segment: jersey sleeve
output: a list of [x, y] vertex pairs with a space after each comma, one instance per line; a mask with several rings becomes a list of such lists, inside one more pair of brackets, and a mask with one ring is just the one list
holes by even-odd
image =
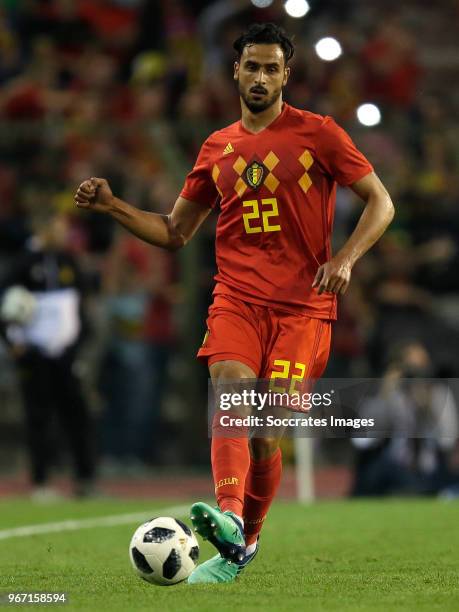
[[212, 149], [208, 138], [203, 144], [201, 148], [193, 168], [187, 176], [183, 187], [179, 195], [186, 199], [210, 208], [214, 207], [219, 195], [217, 191], [215, 183], [212, 177], [211, 148]]
[[373, 167], [366, 158], [357, 148], [350, 137], [345, 130], [338, 126], [334, 120], [330, 117], [325, 117], [317, 133], [317, 150], [319, 161], [326, 172], [332, 176], [340, 186], [347, 186], [362, 178], [373, 171]]

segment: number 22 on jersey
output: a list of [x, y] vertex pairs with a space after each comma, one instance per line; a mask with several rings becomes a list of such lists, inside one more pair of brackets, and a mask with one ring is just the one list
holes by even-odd
[[265, 198], [260, 201], [256, 200], [247, 200], [242, 202], [243, 207], [251, 210], [242, 214], [243, 217], [244, 227], [247, 234], [266, 232], [273, 232], [282, 230], [279, 224], [270, 223], [270, 219], [279, 215], [277, 198]]

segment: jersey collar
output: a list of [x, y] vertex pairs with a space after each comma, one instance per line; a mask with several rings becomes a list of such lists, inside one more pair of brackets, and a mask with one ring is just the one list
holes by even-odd
[[283, 106], [280, 114], [270, 123], [261, 130], [257, 132], [253, 132], [245, 128], [242, 123], [242, 118], [239, 122], [239, 126], [240, 130], [246, 134], [253, 136], [256, 136], [265, 132], [266, 130], [271, 129], [276, 126], [278, 122], [282, 120], [288, 112], [289, 106], [286, 102], [283, 102]]

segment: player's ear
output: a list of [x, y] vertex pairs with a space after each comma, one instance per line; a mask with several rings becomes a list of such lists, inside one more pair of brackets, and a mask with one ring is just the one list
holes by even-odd
[[238, 80], [239, 76], [239, 70], [240, 66], [239, 62], [235, 61], [234, 64], [234, 72], [233, 76], [234, 80]]
[[284, 72], [283, 85], [284, 87], [287, 83], [290, 75], [290, 68], [291, 67], [287, 66], [284, 68]]

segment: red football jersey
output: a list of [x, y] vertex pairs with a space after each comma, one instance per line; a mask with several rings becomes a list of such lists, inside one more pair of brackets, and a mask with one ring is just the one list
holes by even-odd
[[214, 294], [232, 295], [246, 301], [296, 313], [300, 312], [314, 318], [336, 319], [336, 297], [332, 294], [320, 294], [311, 286], [318, 267], [331, 258], [331, 238], [336, 190], [336, 184], [349, 185], [371, 172], [372, 167], [344, 130], [329, 117], [325, 117], [284, 104], [281, 114], [261, 132], [255, 134], [245, 129], [240, 121], [214, 133], [204, 142], [194, 167], [187, 177], [181, 195], [185, 199], [211, 207], [219, 200], [220, 210], [216, 235], [216, 255], [218, 270]]

